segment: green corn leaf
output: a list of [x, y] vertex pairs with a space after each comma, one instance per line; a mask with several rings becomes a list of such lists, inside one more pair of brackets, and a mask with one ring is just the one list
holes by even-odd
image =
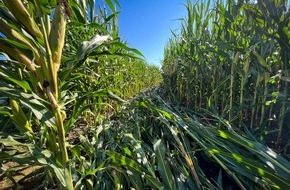
[[124, 100], [120, 97], [113, 93], [109, 91], [108, 92], [108, 97], [119, 102], [126, 103], [128, 102]]
[[[208, 150], [212, 153], [224, 156], [227, 158], [231, 158], [230, 159], [234, 167], [233, 168], [237, 171], [235, 172], [240, 172], [243, 170], [245, 170], [244, 174], [248, 174], [244, 177], [250, 177], [250, 172], [254, 172], [255, 175], [258, 176], [262, 178], [269, 179], [272, 181], [270, 182], [265, 182], [264, 181], [265, 185], [274, 187], [276, 189], [286, 189], [290, 188], [290, 182], [289, 178], [284, 178], [279, 175], [276, 174], [273, 170], [266, 167], [262, 164], [261, 163], [249, 158], [243, 157], [245, 156], [229, 153], [223, 152], [218, 150], [212, 149], [213, 150]], [[255, 181], [255, 177], [250, 180]]]
[[4, 139], [2, 138], [0, 138], [0, 143], [1, 143], [5, 146], [15, 146], [26, 145], [22, 143], [15, 140], [12, 136], [8, 136], [8, 137]]
[[77, 52], [75, 57], [77, 60], [81, 60], [85, 58], [85, 56], [89, 54], [99, 46], [103, 44], [105, 42], [109, 40], [110, 40], [111, 37], [107, 35], [108, 36], [103, 36], [97, 35], [90, 40], [91, 41], [86, 41], [82, 42], [82, 43]]
[[271, 168], [272, 165], [276, 171], [277, 172], [282, 176], [286, 178], [290, 178], [290, 164], [287, 160], [280, 156], [275, 153], [274, 151], [263, 145], [258, 142], [249, 140], [238, 135], [223, 131], [220, 130], [216, 131], [211, 129], [207, 129], [215, 133], [218, 133], [220, 137], [221, 137], [228, 140], [226, 141], [232, 141], [230, 142], [235, 143], [243, 147], [250, 152], [257, 155], [264, 163], [264, 164], [268, 164]]
[[31, 89], [29, 83], [23, 80], [22, 81], [8, 77], [6, 79], [14, 83], [15, 84], [16, 84], [25, 90], [29, 91], [30, 93], [31, 91]]
[[106, 151], [106, 153], [110, 158], [114, 164], [120, 165], [125, 167], [129, 169], [131, 171], [135, 172], [140, 175], [145, 177], [148, 181], [148, 184], [152, 187], [156, 189], [163, 189], [163, 187], [161, 183], [154, 177], [151, 176], [146, 169], [145, 169], [137, 162], [116, 152]]
[[175, 189], [175, 187], [174, 178], [169, 165], [166, 160], [165, 152], [166, 150], [164, 145], [163, 144], [161, 138], [154, 143], [154, 150], [157, 158], [158, 166], [158, 170], [161, 176], [163, 182], [164, 182], [166, 189]]
[[4, 44], [8, 44], [7, 45], [15, 47], [21, 49], [22, 51], [26, 51], [28, 52], [32, 50], [27, 46], [24, 44], [20, 43], [16, 41], [3, 38], [0, 38], [0, 42]]
[[60, 168], [55, 165], [57, 164], [49, 164], [49, 165], [52, 169], [54, 173], [55, 174], [57, 179], [62, 185], [62, 186], [66, 187], [66, 181], [65, 181], [63, 168]]
[[[148, 160], [146, 155], [146, 151], [141, 145], [141, 143], [136, 140], [132, 134], [125, 134], [124, 136], [129, 138], [132, 145], [134, 149], [137, 156], [138, 162], [142, 164], [150, 173], [154, 178], [155, 176], [156, 178], [154, 169], [150, 166], [150, 164], [149, 160]], [[132, 156], [132, 153], [128, 147], [125, 147], [126, 152], [128, 152], [127, 155]]]
[[272, 71], [271, 67], [267, 64], [263, 57], [260, 55], [255, 51], [253, 51], [253, 53], [256, 57], [261, 66], [265, 68], [269, 71], [272, 72]]
[[[106, 3], [113, 12], [115, 13], [116, 11], [115, 7], [112, 1], [113, 0], [105, 0]], [[118, 2], [115, 0], [114, 0], [114, 2]], [[118, 3], [118, 5], [119, 5], [119, 4]]]
[[9, 61], [1, 61], [1, 63], [3, 66], [4, 67], [0, 68], [0, 78], [4, 84], [3, 85], [3, 86], [7, 86], [11, 85], [20, 87], [25, 90], [30, 92], [32, 90], [28, 82], [20, 79], [19, 74], [14, 71], [15, 69], [19, 69], [12, 66], [10, 65], [13, 64]]
[[92, 143], [90, 143], [88, 139], [82, 135], [79, 136], [80, 141], [84, 147], [84, 149], [90, 152], [91, 153], [93, 153], [95, 151], [94, 147]]
[[113, 49], [123, 49], [130, 52], [135, 53], [135, 54], [140, 56], [143, 57], [144, 57], [142, 53], [138, 50], [133, 48], [129, 48], [128, 46], [123, 43], [119, 42], [113, 42], [109, 44], [116, 47]]
[[30, 109], [36, 117], [36, 118], [45, 123], [50, 127], [54, 127], [54, 124], [53, 115], [50, 111], [50, 104], [35, 94], [34, 93], [30, 94], [21, 92], [18, 90], [13, 89], [5, 87], [0, 87], [0, 95], [10, 98], [19, 100], [22, 105]]
[[38, 0], [40, 1], [36, 1], [38, 2], [40, 7], [43, 12], [49, 15], [51, 12], [51, 6], [56, 6], [56, 0]]
[[122, 165], [127, 167], [133, 171], [135, 171], [140, 174], [146, 174], [146, 170], [140, 166], [140, 164], [131, 159], [120, 154], [116, 152], [106, 151], [106, 154], [109, 155], [112, 160], [113, 163]]

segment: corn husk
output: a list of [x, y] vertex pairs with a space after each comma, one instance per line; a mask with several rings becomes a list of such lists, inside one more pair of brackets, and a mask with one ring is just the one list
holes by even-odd
[[32, 34], [31, 35], [40, 39], [43, 40], [43, 36], [37, 24], [31, 16], [23, 4], [21, 0], [3, 0], [3, 1], [14, 17], [18, 19], [23, 26], [24, 26], [28, 33]]
[[31, 59], [17, 49], [13, 47], [10, 47], [6, 45], [0, 43], [0, 50], [1, 50], [11, 57], [12, 58], [24, 64], [28, 69], [30, 71], [34, 73], [36, 73], [36, 69], [35, 67], [32, 63]]
[[18, 127], [21, 131], [33, 133], [33, 131], [31, 127], [31, 124], [24, 113], [22, 109], [19, 105], [17, 101], [15, 100], [10, 100], [10, 106], [12, 110], [13, 114], [11, 117], [13, 121], [17, 124]]
[[66, 23], [63, 4], [59, 3], [56, 8], [54, 15], [54, 17], [52, 22], [51, 29], [49, 36], [49, 42], [50, 50], [52, 55], [53, 67], [54, 73], [55, 75], [60, 66], [61, 59], [63, 46], [64, 46], [65, 37]]

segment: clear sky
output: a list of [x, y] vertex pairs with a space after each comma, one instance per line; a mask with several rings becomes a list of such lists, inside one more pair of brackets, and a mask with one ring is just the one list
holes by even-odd
[[130, 47], [138, 49], [145, 57], [147, 62], [150, 64], [154, 64], [160, 66], [161, 61], [163, 58], [163, 51], [166, 44], [171, 35], [170, 29], [177, 30], [180, 26], [180, 21], [176, 20], [186, 16], [186, 10], [183, 4], [186, 4], [186, 0], [118, 0], [121, 5], [121, 12], [119, 15], [119, 23], [121, 39], [128, 42], [129, 46]]

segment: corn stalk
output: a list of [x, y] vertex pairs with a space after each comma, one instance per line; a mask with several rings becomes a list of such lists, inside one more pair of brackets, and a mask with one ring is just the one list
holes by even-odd
[[[73, 183], [70, 169], [66, 143], [64, 125], [63, 123], [64, 119], [59, 102], [58, 91], [60, 87], [57, 80], [57, 75], [61, 62], [62, 51], [65, 39], [65, 34], [66, 18], [65, 9], [67, 5], [67, 2], [63, 0], [59, 0], [56, 5], [55, 11], [53, 15], [53, 20], [50, 28], [50, 23], [49, 19], [44, 19], [48, 17], [41, 8], [41, 4], [37, 2], [24, 4], [21, 0], [16, 0], [10, 1], [6, 0], [2, 0], [7, 9], [2, 11], [9, 15], [13, 16], [13, 19], [17, 20], [21, 25], [35, 40], [33, 40], [23, 33], [18, 29], [9, 28], [9, 25], [13, 24], [14, 20], [7, 18], [5, 21], [5, 17], [1, 19], [1, 31], [6, 37], [7, 43], [0, 46], [2, 51], [19, 62], [25, 65], [33, 77], [33, 83], [36, 88], [34, 91], [39, 92], [45, 92], [45, 96], [49, 101], [55, 120], [55, 130], [50, 130], [52, 135], [56, 136], [57, 141], [49, 142], [50, 145], [49, 149], [56, 154], [56, 160], [60, 163], [64, 170], [65, 184], [60, 188], [67, 189], [73, 189]], [[22, 128], [32, 134], [33, 132], [31, 125], [25, 116], [21, 108], [21, 106], [16, 100], [10, 100], [10, 104], [13, 111], [12, 119]], [[26, 53], [25, 49], [21, 49], [19, 45], [15, 47], [11, 41], [19, 42], [23, 44], [33, 52], [31, 53]], [[34, 11], [36, 15], [41, 19], [39, 24], [30, 13], [32, 4], [36, 7]], [[46, 54], [43, 58], [42, 54]]]

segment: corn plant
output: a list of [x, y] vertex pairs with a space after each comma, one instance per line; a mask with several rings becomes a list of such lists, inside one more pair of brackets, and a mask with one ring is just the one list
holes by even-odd
[[[24, 90], [16, 83], [12, 82], [13, 88], [9, 87], [9, 83], [1, 89], [2, 95], [8, 97], [12, 113], [11, 115], [18, 127], [25, 133], [33, 136], [33, 131], [27, 117], [24, 113], [20, 100], [25, 101], [25, 95], [32, 95], [32, 91], [41, 101], [45, 100], [49, 106], [43, 106], [43, 109], [49, 114], [44, 120], [41, 111], [38, 115], [37, 119], [47, 123], [46, 129], [53, 140], [49, 139], [46, 144], [47, 148], [54, 153], [55, 158], [63, 169], [65, 181], [61, 183], [62, 187], [66, 187], [72, 189], [73, 185], [66, 144], [64, 127], [63, 122], [65, 118], [63, 109], [60, 104], [60, 95], [58, 83], [58, 72], [61, 62], [62, 50], [65, 42], [66, 22], [66, 17], [69, 16], [68, 10], [68, 5], [66, 1], [60, 1], [51, 5], [42, 3], [32, 2], [24, 3], [20, 1], [1, 1], [1, 31], [3, 35], [1, 39], [1, 50], [15, 62], [11, 60], [7, 61], [12, 65], [14, 72], [19, 72], [17, 78], [10, 78], [10, 75], [5, 77], [13, 80], [26, 81], [27, 86]], [[55, 6], [52, 22], [50, 20], [50, 10], [45, 9], [45, 6]], [[2, 76], [6, 74], [4, 71], [10, 68], [4, 67], [2, 71]], [[34, 19], [37, 15], [38, 19]], [[26, 78], [30, 79], [27, 82]]]
[[[167, 103], [160, 88], [156, 88], [139, 94], [131, 103], [127, 104], [122, 111], [115, 114], [112, 120], [108, 120], [95, 129], [86, 137], [82, 137], [81, 143], [75, 147], [76, 153], [86, 149], [90, 150], [89, 156], [83, 158], [83, 162], [89, 163], [93, 160], [94, 165], [85, 165], [91, 170], [86, 175], [85, 179], [90, 180], [89, 184], [79, 181], [79, 188], [86, 187], [97, 189], [128, 189], [132, 188], [137, 189], [286, 189], [290, 187], [289, 175], [290, 175], [289, 161], [282, 157], [266, 146], [258, 142], [249, 131], [241, 136], [232, 129], [236, 128], [226, 120], [203, 109], [197, 111]], [[100, 163], [101, 167], [95, 168], [96, 163]], [[102, 175], [102, 183], [98, 177]], [[103, 147], [101, 152], [99, 146]]]
[[[209, 1], [201, 1], [194, 4], [189, 0], [185, 7], [188, 13], [187, 17], [181, 19], [181, 33], [173, 35], [164, 51], [163, 69], [164, 73], [164, 88], [169, 98], [186, 106], [195, 109], [202, 107], [227, 119], [238, 126], [237, 130], [241, 130], [245, 125], [259, 133], [262, 141], [266, 138], [276, 138], [275, 142], [277, 151], [283, 140], [283, 146], [287, 145], [286, 137], [282, 137], [283, 132], [288, 130], [289, 126], [285, 121], [288, 116], [288, 80], [281, 80], [281, 77], [288, 77], [287, 67], [289, 63], [289, 12], [288, 1], [258, 1], [254, 3], [250, 1], [217, 1], [214, 5]], [[283, 71], [283, 75], [279, 75], [279, 70]]]
[[[40, 165], [47, 173], [46, 182], [53, 184], [56, 179], [60, 189], [74, 189], [72, 165], [74, 164], [70, 157], [73, 152], [69, 151], [70, 147], [66, 138], [67, 134], [73, 126], [80, 124], [79, 120], [85, 110], [91, 109], [95, 105], [101, 105], [100, 99], [113, 99], [121, 101], [123, 100], [111, 92], [108, 86], [85, 86], [97, 80], [99, 75], [98, 68], [103, 64], [119, 56], [134, 59], [142, 55], [136, 50], [129, 48], [119, 40], [117, 24], [117, 13], [115, 5], [119, 5], [118, 1], [106, 1], [105, 8], [95, 9], [97, 3], [93, 0], [83, 1], [69, 1], [65, 0], [51, 1], [24, 1], [16, 0], [10, 1], [2, 0], [0, 4], [1, 43], [0, 50], [4, 57], [1, 61], [0, 75], [1, 79], [1, 111], [1, 130], [11, 134], [11, 126], [15, 126], [22, 136], [20, 142], [11, 137], [5, 138], [1, 136], [0, 142], [3, 146], [0, 160], [12, 160], [21, 164]], [[4, 154], [5, 147], [13, 147], [18, 148], [22, 143], [28, 154], [19, 156], [18, 154]], [[5, 175], [10, 173], [6, 171]]]

